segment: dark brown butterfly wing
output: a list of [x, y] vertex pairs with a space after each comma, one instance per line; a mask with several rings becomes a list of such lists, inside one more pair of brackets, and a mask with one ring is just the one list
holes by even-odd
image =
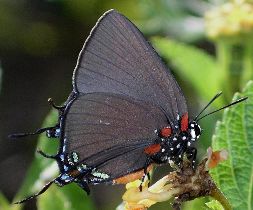
[[171, 127], [179, 114], [181, 116], [187, 112], [187, 108], [184, 96], [173, 76], [163, 63], [158, 55], [145, 39], [140, 31], [125, 17], [114, 10], [111, 10], [101, 17], [93, 29], [82, 50], [79, 56], [78, 62], [73, 77], [74, 90], [81, 93], [103, 92], [120, 94], [129, 96], [136, 99], [154, 103], [163, 108], [171, 121]]
[[100, 169], [109, 174], [112, 179], [142, 168], [145, 166], [146, 156], [144, 152], [144, 148], [154, 143], [158, 137], [156, 130], [168, 125], [167, 119], [163, 111], [158, 107], [150, 103], [135, 100], [126, 96], [116, 94], [102, 93], [93, 93], [91, 94], [80, 94], [76, 100], [72, 104], [66, 116], [65, 127], [66, 148], [66, 153], [70, 154], [74, 152], [78, 154], [80, 163]]

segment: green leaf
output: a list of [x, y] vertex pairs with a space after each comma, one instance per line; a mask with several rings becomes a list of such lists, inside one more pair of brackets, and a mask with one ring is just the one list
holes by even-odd
[[205, 208], [205, 203], [206, 203], [208, 199], [205, 197], [200, 197], [202, 198], [197, 198], [188, 202], [185, 202], [183, 205], [183, 210], [197, 210], [195, 209], [204, 210]]
[[[73, 183], [63, 187], [59, 187], [54, 184], [43, 194], [37, 198], [38, 202], [38, 209], [45, 210], [43, 209], [52, 210], [58, 209], [67, 210], [93, 210], [94, 207], [89, 196], [79, 187]], [[56, 161], [43, 157], [37, 153], [27, 174], [26, 178], [20, 191], [15, 199], [16, 201], [37, 192], [48, 182], [58, 175], [58, 169]], [[47, 154], [56, 154], [58, 150], [59, 143], [59, 139], [50, 139], [45, 136], [45, 134], [42, 134], [39, 139], [38, 143], [37, 148], [41, 150]], [[49, 114], [44, 123], [43, 127], [53, 126], [56, 124], [58, 117], [58, 112], [54, 110]]]
[[79, 187], [73, 184], [71, 184], [59, 189], [59, 187], [55, 186], [50, 187], [47, 191], [46, 194], [41, 195], [38, 200], [38, 210], [54, 210], [58, 209], [65, 210], [80, 210], [78, 209], [86, 210], [90, 210], [95, 209], [94, 205], [92, 203], [89, 198], [83, 190]]
[[220, 75], [219, 69], [216, 63], [214, 58], [203, 51], [197, 48], [190, 45], [166, 38], [160, 38], [156, 37], [152, 39], [152, 43], [162, 57], [175, 68], [180, 77], [192, 82], [192, 85], [202, 98], [208, 101], [213, 97], [215, 93], [217, 93], [220, 87], [220, 79], [219, 74]]
[[[17, 198], [20, 199], [31, 194], [33, 194], [39, 190], [38, 187], [34, 187], [35, 184], [37, 180], [39, 180], [40, 175], [45, 168], [51, 164], [52, 164], [53, 160], [45, 158], [40, 155], [36, 153], [33, 161], [26, 175], [25, 181], [24, 182], [20, 190], [19, 191]], [[37, 148], [43, 151], [48, 154], [54, 154], [57, 152], [58, 148], [58, 139], [49, 139], [44, 135], [46, 134], [42, 134], [39, 138], [38, 145], [37, 143]], [[46, 127], [55, 125], [57, 121], [58, 115], [58, 114], [54, 109], [48, 116], [43, 124], [43, 127]]]
[[0, 192], [0, 210], [19, 210], [23, 207], [20, 205], [11, 204], [4, 195]]
[[213, 200], [205, 204], [209, 207], [209, 209], [216, 210], [224, 210], [223, 206], [216, 200]]
[[245, 209], [249, 210], [253, 208], [253, 132], [253, 83], [251, 80], [247, 85], [242, 94], [236, 93], [233, 100], [246, 96], [249, 97], [247, 101], [241, 103], [234, 106], [229, 109], [225, 110], [222, 121], [217, 123], [215, 134], [213, 137], [212, 145], [214, 150], [226, 149], [229, 153], [229, 159], [221, 164], [216, 168], [211, 171], [214, 179], [221, 190], [226, 196], [235, 210], [240, 210]]

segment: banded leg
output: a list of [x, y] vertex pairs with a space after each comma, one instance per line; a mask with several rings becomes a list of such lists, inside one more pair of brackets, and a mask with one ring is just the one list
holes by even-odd
[[7, 137], [11, 138], [15, 139], [13, 138], [19, 138], [28, 136], [40, 134], [44, 132], [47, 132], [51, 130], [56, 128], [58, 126], [53, 126], [55, 127], [49, 127], [37, 129], [35, 132], [27, 133], [20, 133], [12, 134]]
[[46, 136], [49, 138], [59, 138], [61, 133], [61, 131], [59, 125], [55, 125], [57, 126], [51, 128], [51, 129], [46, 130]]
[[150, 184], [150, 174], [147, 170], [150, 163], [149, 157], [146, 162], [143, 171], [144, 169], [144, 175], [142, 176], [141, 183], [139, 187], [140, 192], [142, 192], [142, 185], [144, 181], [146, 176], [147, 176], [148, 180], [148, 188]]
[[196, 163], [197, 149], [193, 147], [189, 147], [186, 152], [186, 153], [188, 160], [190, 160], [192, 164], [192, 167], [195, 168], [196, 168]]
[[84, 180], [82, 180], [76, 183], [87, 193], [88, 196], [90, 193], [90, 189], [86, 181]]

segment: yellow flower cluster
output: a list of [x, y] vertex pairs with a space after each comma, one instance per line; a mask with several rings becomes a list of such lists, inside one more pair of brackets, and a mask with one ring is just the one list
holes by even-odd
[[237, 37], [243, 35], [248, 35], [248, 34], [252, 35], [253, 29], [253, 5], [252, 1], [238, 0], [234, 0], [233, 2], [229, 2], [222, 5], [218, 7], [216, 7], [209, 11], [205, 15], [205, 21], [207, 36], [210, 38], [215, 40], [220, 38], [227, 37]]
[[143, 183], [142, 184], [142, 190], [140, 193], [139, 187], [141, 183], [140, 179], [130, 183], [129, 182], [126, 186], [127, 191], [125, 193], [122, 198], [125, 202], [124, 210], [145, 210], [156, 203], [166, 201], [172, 198], [174, 198], [172, 197], [180, 191], [177, 189], [172, 189], [173, 185], [168, 183], [170, 182], [170, 176], [165, 176], [150, 187], [148, 187], [148, 180], [147, 180]]

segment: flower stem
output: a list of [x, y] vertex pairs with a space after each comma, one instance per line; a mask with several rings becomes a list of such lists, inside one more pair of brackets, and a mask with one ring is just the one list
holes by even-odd
[[223, 39], [216, 42], [218, 62], [221, 70], [221, 76], [224, 82], [222, 85], [222, 89], [224, 90], [224, 94], [227, 101], [230, 101], [234, 93], [235, 92], [239, 91], [244, 84], [253, 77], [253, 45], [251, 41], [246, 39], [240, 40], [225, 40]]
[[253, 78], [253, 42], [250, 40], [248, 40], [245, 44], [245, 53], [243, 61], [244, 65], [244, 70], [241, 81], [241, 87], [244, 86], [247, 81]]
[[227, 199], [224, 195], [218, 188], [217, 185], [211, 192], [210, 196], [212, 197], [216, 200], [220, 202], [224, 209], [225, 210], [232, 210], [232, 207]]

